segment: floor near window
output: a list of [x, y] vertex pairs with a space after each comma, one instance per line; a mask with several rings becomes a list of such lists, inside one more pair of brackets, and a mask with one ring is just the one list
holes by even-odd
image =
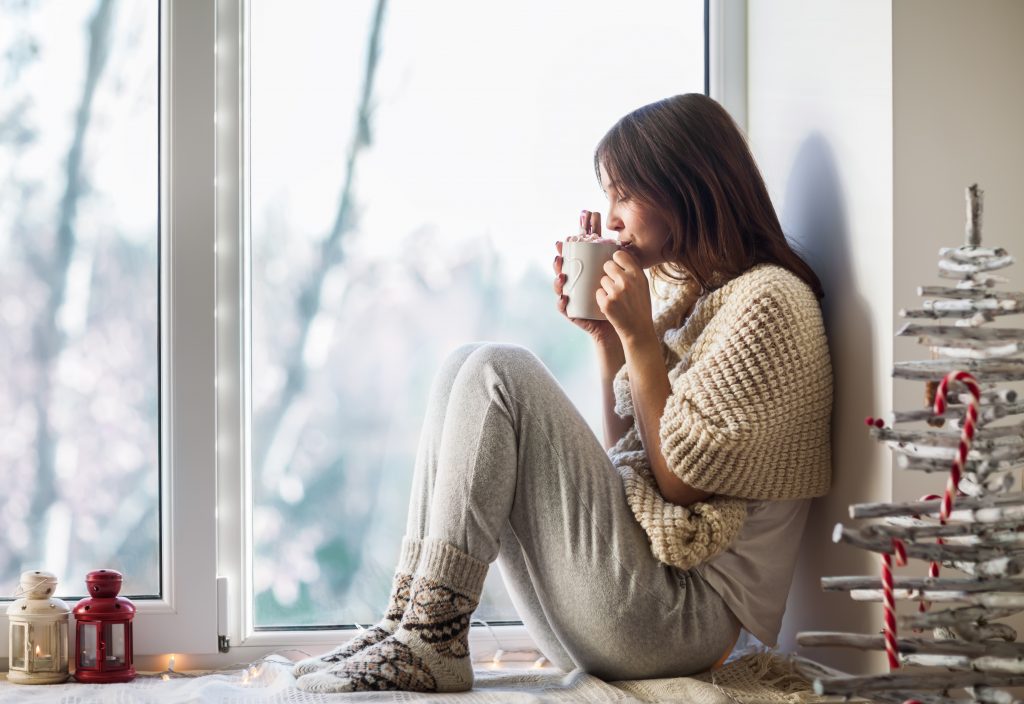
[[[236, 704], [325, 704], [329, 702], [444, 702], [520, 704], [560, 704], [676, 702], [690, 704], [764, 704], [794, 701], [796, 691], [806, 695], [810, 682], [794, 673], [793, 661], [771, 652], [755, 652], [733, 660], [717, 671], [696, 677], [623, 681], [607, 683], [580, 670], [566, 673], [550, 667], [537, 669], [491, 669], [479, 666], [475, 673], [476, 681], [473, 691], [456, 694], [384, 693], [312, 694], [297, 690], [288, 659], [275, 655], [247, 670], [176, 676], [142, 675], [131, 683], [110, 685], [69, 684], [31, 687], [0, 682], [0, 700], [6, 704], [29, 702], [65, 702], [69, 704], [161, 704], [230, 702]], [[800, 660], [804, 668], [812, 664]]]

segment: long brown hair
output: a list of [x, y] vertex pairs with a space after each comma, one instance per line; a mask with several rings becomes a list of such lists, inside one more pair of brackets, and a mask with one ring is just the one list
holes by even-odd
[[825, 295], [817, 275], [791, 247], [784, 234], [761, 175], [741, 131], [721, 104], [702, 94], [677, 95], [642, 107], [621, 118], [600, 141], [594, 153], [594, 167], [599, 181], [602, 164], [619, 191], [655, 209], [666, 220], [669, 234], [662, 252], [667, 263], [652, 267], [655, 278], [699, 285], [701, 292], [710, 291], [762, 262], [783, 266], [804, 281], [820, 299]]

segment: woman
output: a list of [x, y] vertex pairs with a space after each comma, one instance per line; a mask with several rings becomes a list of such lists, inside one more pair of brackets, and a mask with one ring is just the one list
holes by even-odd
[[[474, 683], [468, 645], [469, 624], [490, 562], [497, 560], [516, 609], [545, 656], [564, 671], [578, 667], [607, 680], [683, 676], [714, 668], [728, 656], [742, 627], [769, 645], [777, 636], [810, 498], [826, 493], [830, 479], [831, 370], [818, 301], [823, 292], [815, 275], [787, 244], [755, 163], [738, 128], [717, 102], [691, 93], [641, 107], [615, 124], [595, 149], [595, 169], [609, 200], [607, 223], [623, 245], [608, 264], [595, 298], [607, 321], [572, 320], [594, 340], [602, 378], [605, 438], [602, 444], [541, 362], [521, 346], [469, 344], [450, 355], [434, 380], [417, 458], [408, 525], [387, 611], [381, 622], [338, 649], [296, 664], [299, 686], [310, 691], [402, 690], [463, 691]], [[645, 268], [670, 285], [656, 316]], [[559, 242], [554, 284], [560, 312], [567, 310]], [[592, 230], [600, 232], [600, 214], [584, 212]]]

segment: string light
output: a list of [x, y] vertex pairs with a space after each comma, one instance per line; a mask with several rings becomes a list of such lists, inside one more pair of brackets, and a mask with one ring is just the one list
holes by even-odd
[[490, 665], [490, 669], [499, 669], [501, 662], [501, 657], [504, 653], [504, 650], [498, 649], [495, 653], [492, 660]]
[[170, 673], [174, 673], [175, 663], [176, 658], [175, 654], [171, 654], [168, 660], [167, 669]]
[[532, 664], [532, 669], [537, 669], [544, 668], [547, 662], [547, 658], [545, 656], [541, 656]]

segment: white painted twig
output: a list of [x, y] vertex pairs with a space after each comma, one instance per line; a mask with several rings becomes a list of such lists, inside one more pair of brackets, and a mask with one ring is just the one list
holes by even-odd
[[938, 297], [960, 300], [977, 300], [989, 298], [1009, 299], [1024, 303], [1024, 292], [1010, 291], [1005, 291], [998, 289], [987, 290], [974, 288], [968, 289], [940, 286], [922, 286], [917, 289], [918, 296], [923, 297], [927, 296]]
[[[967, 460], [998, 462], [1014, 460], [1024, 457], [1024, 446], [1017, 444], [1009, 444], [1003, 445], [1001, 439], [997, 438], [991, 441], [986, 441], [992, 445], [981, 449], [976, 449], [972, 447], [967, 456]], [[956, 452], [956, 448], [910, 443], [889, 442], [887, 444], [894, 452], [920, 459], [947, 460], [951, 462]]]
[[903, 659], [907, 664], [924, 666], [1005, 674], [1024, 674], [1024, 659], [989, 656], [973, 657], [953, 655], [925, 654], [906, 655]]
[[978, 704], [1021, 704], [1021, 700], [1016, 699], [1010, 692], [982, 686], [964, 688]]
[[1003, 248], [969, 247], [963, 246], [961, 247], [943, 247], [939, 249], [938, 253], [940, 257], [968, 263], [981, 259], [990, 259], [1004, 257], [1009, 253]]
[[[1005, 624], [994, 624], [989, 622], [1008, 617], [1020, 612], [1021, 608], [992, 608], [981, 606], [967, 606], [959, 608], [908, 614], [899, 617], [900, 624], [914, 628], [924, 628], [945, 627], [952, 628], [960, 633], [966, 628], [971, 629], [997, 625], [1009, 627]], [[1009, 638], [1007, 642], [1015, 640], [1016, 632]], [[968, 640], [976, 640], [974, 637]]]
[[983, 347], [967, 346], [963, 347], [945, 346], [931, 346], [930, 348], [937, 356], [953, 359], [968, 359], [983, 360], [1010, 357], [1024, 352], [1024, 342], [1017, 342], [997, 346]]
[[[911, 590], [953, 590], [965, 592], [984, 592], [994, 590], [1005, 592], [1024, 592], [1024, 579], [1005, 578], [984, 580], [958, 577], [935, 578], [927, 577], [895, 577], [893, 583], [895, 588]], [[876, 576], [833, 576], [820, 578], [823, 591], [850, 591], [854, 589], [881, 589], [881, 580]]]
[[993, 327], [977, 328], [942, 325], [925, 325], [914, 323], [907, 323], [896, 332], [896, 336], [913, 336], [926, 335], [935, 340], [951, 340], [966, 339], [987, 341], [998, 340], [1003, 340], [1015, 342], [1024, 341], [1024, 330], [1017, 328], [997, 328]]
[[[994, 461], [986, 460], [969, 460], [965, 464], [965, 473], [983, 480], [993, 474], [1004, 472], [1024, 469], [1024, 459]], [[950, 461], [945, 459], [924, 459], [899, 453], [896, 457], [896, 464], [900, 469], [930, 472], [948, 472], [950, 468]]]
[[[936, 447], [958, 447], [960, 440], [960, 430], [899, 430], [885, 426], [884, 428], [870, 428], [870, 435], [876, 439], [889, 442], [924, 444]], [[1024, 445], [1024, 422], [1011, 426], [991, 427], [977, 430], [971, 447], [978, 451], [1000, 447]]]
[[[875, 502], [853, 504], [849, 506], [850, 517], [856, 519], [903, 515], [919, 515], [938, 514], [941, 502], [937, 500], [895, 503]], [[1001, 509], [1024, 506], [1024, 493], [1016, 493], [998, 496], [962, 498], [956, 502], [956, 508], [964, 512], [964, 517], [950, 516], [951, 520], [968, 522], [976, 519], [965, 512], [991, 508]]]
[[938, 274], [939, 278], [952, 279], [961, 279], [964, 288], [972, 287], [977, 288], [990, 288], [1000, 284], [1006, 284], [1010, 281], [1005, 277], [987, 272], [962, 273], [958, 272], [946, 271], [940, 268]]
[[986, 297], [981, 299], [967, 300], [962, 299], [954, 300], [940, 300], [926, 299], [922, 301], [921, 308], [926, 311], [930, 311], [938, 313], [953, 313], [968, 314], [981, 311], [997, 311], [1002, 310], [1020, 312], [1024, 309], [1024, 303], [1013, 298]]
[[[986, 609], [1005, 609], [1024, 610], [1024, 594], [1008, 594], [968, 593], [964, 592], [896, 589], [893, 593], [895, 599], [909, 601], [921, 601], [941, 603], [961, 603], [982, 607]], [[882, 590], [859, 589], [850, 591], [850, 598], [855, 601], [868, 602], [880, 602], [884, 599]]]
[[1008, 542], [1001, 540], [1001, 536], [1024, 541], [1024, 532], [1020, 532], [1023, 526], [1020, 521], [1008, 521], [994, 524], [945, 522], [945, 524], [908, 516], [891, 516], [883, 519], [884, 522], [867, 525], [862, 528], [865, 533], [879, 538], [894, 537], [907, 541], [926, 540], [942, 537], [952, 539], [982, 536], [984, 540], [995, 542]]
[[1015, 381], [1024, 380], [1024, 359], [1009, 358], [990, 360], [953, 360], [947, 359], [894, 362], [892, 375], [897, 378], [927, 381], [930, 380], [939, 381], [948, 373], [959, 370], [969, 372], [980, 382]]
[[978, 187], [976, 182], [965, 188], [966, 217], [965, 222], [965, 249], [981, 247], [982, 239], [983, 207], [984, 201], [984, 191]]
[[[929, 653], [951, 655], [982, 656], [987, 655], [1012, 658], [1024, 656], [1024, 643], [977, 643], [957, 641], [939, 641], [921, 638], [899, 638], [898, 643], [901, 653], [914, 654]], [[884, 650], [884, 641], [881, 636], [835, 632], [802, 632], [797, 634], [797, 644], [807, 647], [847, 647], [863, 650]]]
[[[1004, 545], [982, 546], [969, 546], [946, 544], [905, 542], [906, 556], [933, 561], [954, 561], [966, 563], [983, 563], [1006, 559], [1024, 562], [1024, 548], [1018, 549]], [[892, 540], [837, 524], [833, 532], [833, 542], [841, 542], [878, 553], [892, 553]]]
[[988, 272], [1006, 268], [1013, 265], [1015, 261], [1013, 256], [1005, 255], [1000, 257], [980, 258], [974, 263], [968, 263], [956, 261], [949, 258], [939, 259], [938, 266], [941, 273], [955, 274], [957, 278], [966, 275], [976, 276], [984, 275]]
[[[906, 411], [895, 411], [890, 416], [891, 424], [918, 422], [936, 419], [948, 420], [958, 423], [962, 422], [966, 414], [966, 406], [958, 405], [956, 406], [947, 406], [946, 412], [941, 415], [935, 415], [932, 409], [923, 408]], [[1024, 404], [1006, 404], [1000, 403], [996, 405], [981, 405], [979, 411], [979, 424], [986, 423], [1005, 417], [1024, 413]]]
[[863, 694], [891, 690], [913, 691], [918, 689], [925, 690], [946, 690], [962, 687], [978, 685], [1011, 687], [1024, 685], [1024, 676], [971, 672], [939, 672], [929, 671], [924, 673], [899, 672], [879, 675], [860, 675], [841, 678], [815, 680], [814, 689], [817, 694]]

